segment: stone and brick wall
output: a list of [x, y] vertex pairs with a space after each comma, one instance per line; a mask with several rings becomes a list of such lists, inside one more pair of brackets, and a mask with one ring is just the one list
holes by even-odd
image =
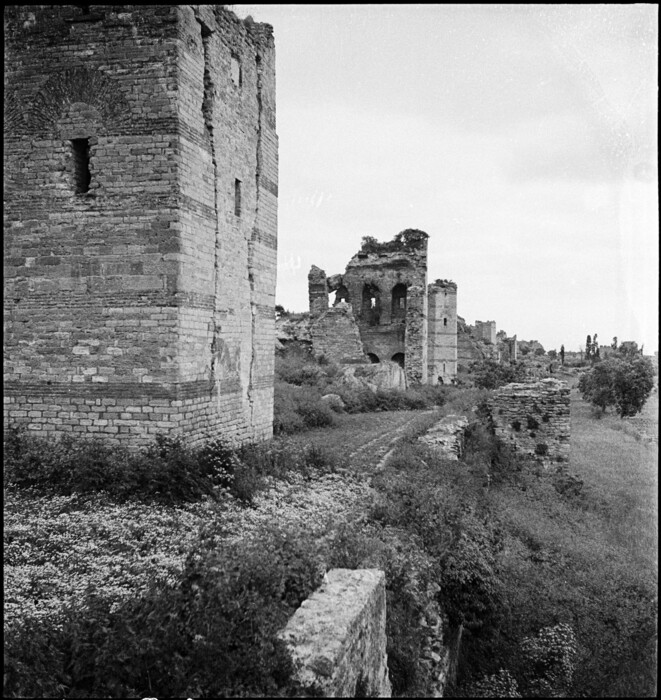
[[364, 364], [369, 362], [364, 352], [357, 323], [354, 318], [351, 305], [341, 301], [335, 306], [328, 308], [317, 317], [313, 317], [310, 323], [309, 330], [312, 341], [313, 351], [317, 356], [323, 356], [332, 361], [342, 364]]
[[354, 570], [335, 569], [328, 572], [322, 586], [305, 601], [292, 617], [280, 635], [287, 644], [294, 662], [298, 667], [297, 678], [305, 688], [313, 689], [324, 697], [391, 697], [391, 688], [388, 676], [386, 648], [386, 604], [385, 573], [375, 569]]
[[76, 432], [95, 434], [135, 446], [149, 442], [156, 432], [179, 432], [193, 442], [218, 432], [239, 441], [269, 437], [272, 433], [274, 315], [277, 214], [277, 137], [275, 133], [274, 45], [270, 26], [242, 21], [221, 6], [160, 5], [91, 6], [9, 6], [5, 13], [5, 420], [22, 423], [35, 433]]
[[570, 390], [567, 383], [551, 378], [532, 383], [512, 383], [495, 390], [489, 402], [492, 423], [497, 436], [519, 451], [536, 456], [543, 462], [558, 461], [568, 461], [570, 444]]
[[336, 291], [335, 305], [343, 301], [350, 304], [357, 324], [364, 352], [375, 362], [393, 360], [403, 364], [409, 383], [427, 383], [427, 336], [428, 332], [427, 269], [427, 233], [415, 230], [407, 230], [396, 236], [394, 240], [386, 243], [373, 242], [352, 257], [343, 275], [336, 275], [326, 278], [323, 271], [313, 265], [308, 277], [311, 318], [324, 313], [328, 307], [328, 293]]
[[428, 382], [432, 384], [453, 382], [457, 373], [457, 285], [453, 282], [438, 280], [428, 286]]

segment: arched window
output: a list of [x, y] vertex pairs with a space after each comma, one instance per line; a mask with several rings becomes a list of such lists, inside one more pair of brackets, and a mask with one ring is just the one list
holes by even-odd
[[372, 364], [380, 363], [380, 359], [379, 358], [376, 354], [372, 353], [367, 353], [367, 356], [369, 359]]
[[406, 284], [399, 283], [393, 287], [392, 294], [392, 298], [391, 317], [393, 321], [399, 319], [405, 319], [406, 315], [407, 291]]
[[363, 321], [367, 323], [371, 326], [379, 325], [380, 321], [380, 313], [381, 309], [380, 298], [380, 291], [375, 284], [366, 283], [363, 288], [361, 316]]
[[396, 353], [392, 356], [391, 360], [395, 362], [401, 366], [403, 369], [405, 365], [405, 354], [400, 352], [401, 353]]

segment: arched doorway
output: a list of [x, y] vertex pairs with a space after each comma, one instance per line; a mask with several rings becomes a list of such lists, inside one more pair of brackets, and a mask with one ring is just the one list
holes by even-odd
[[372, 364], [380, 363], [380, 359], [379, 358], [376, 354], [372, 353], [367, 353], [367, 356], [369, 359]]
[[405, 354], [400, 352], [401, 353], [396, 353], [392, 356], [391, 360], [395, 362], [403, 368], [405, 367]]

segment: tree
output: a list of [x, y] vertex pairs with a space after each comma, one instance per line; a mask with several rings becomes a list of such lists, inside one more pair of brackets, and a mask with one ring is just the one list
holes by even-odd
[[586, 359], [589, 359], [591, 354], [592, 344], [592, 340], [590, 335], [588, 334], [586, 339], [586, 343], [585, 352]]
[[614, 406], [620, 417], [633, 416], [641, 411], [654, 386], [654, 369], [652, 363], [646, 358], [639, 355], [631, 356], [622, 356], [611, 357], [595, 365], [581, 376], [578, 386], [584, 400], [589, 402], [605, 411], [608, 406]]
[[560, 350], [560, 351], [561, 364], [564, 366], [565, 355], [565, 351], [564, 344], [562, 344]]

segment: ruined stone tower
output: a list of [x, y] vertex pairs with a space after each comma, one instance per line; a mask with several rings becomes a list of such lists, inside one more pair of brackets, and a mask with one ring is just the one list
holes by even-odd
[[429, 383], [433, 384], [442, 383], [450, 383], [456, 378], [457, 372], [457, 286], [455, 282], [444, 280], [437, 280], [428, 286], [428, 371]]
[[239, 441], [266, 438], [272, 434], [274, 317], [277, 227], [277, 137], [275, 131], [274, 45], [271, 26], [240, 19], [220, 5], [37, 5], [8, 7], [5, 11], [5, 420], [22, 423], [38, 434], [69, 432], [91, 433], [134, 446], [149, 443], [155, 433], [182, 434], [193, 443], [217, 434]]
[[[393, 361], [403, 366], [408, 383], [434, 383], [455, 381], [457, 369], [457, 286], [454, 282], [438, 280], [427, 287], [427, 234], [416, 229], [408, 229], [396, 235], [392, 241], [381, 243], [370, 237], [364, 238], [360, 251], [352, 257], [344, 273], [327, 277], [325, 271], [313, 265], [308, 276], [310, 311], [310, 331], [315, 352], [342, 364]], [[329, 294], [335, 292], [333, 304], [329, 307]]]

